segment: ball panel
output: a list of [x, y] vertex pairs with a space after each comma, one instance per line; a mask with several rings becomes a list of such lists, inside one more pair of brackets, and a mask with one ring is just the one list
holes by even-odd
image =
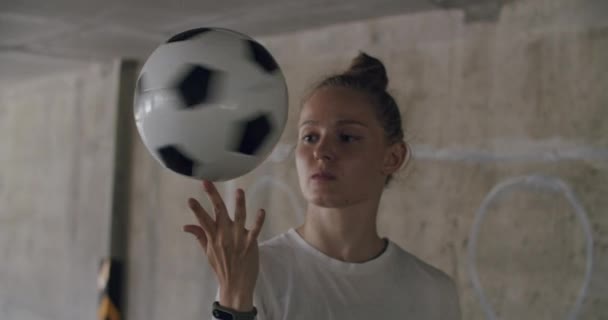
[[195, 28], [197, 29], [193, 29], [185, 31], [175, 35], [165, 42], [168, 43], [183, 41], [188, 40], [207, 32], [214, 30], [210, 28]]
[[[236, 110], [228, 110], [211, 107], [210, 108], [177, 110], [168, 105], [150, 103], [152, 112], [144, 113], [143, 119], [137, 129], [146, 137], [147, 146], [152, 150], [168, 145], [179, 145], [181, 151], [198, 162], [207, 164], [218, 162], [222, 162], [227, 152], [225, 147], [229, 138], [235, 134], [231, 125], [234, 121]], [[151, 96], [151, 100], [161, 100]]]
[[176, 86], [176, 89], [179, 93], [183, 101], [183, 105], [179, 106], [182, 108], [191, 108], [201, 106], [205, 103], [209, 103], [214, 91], [217, 91], [213, 89], [219, 85], [216, 83], [221, 81], [221, 71], [211, 69], [201, 65], [193, 65], [188, 68], [185, 74], [181, 77]]
[[236, 130], [241, 132], [240, 136], [236, 142], [236, 148], [232, 147], [231, 149], [243, 154], [250, 155], [255, 155], [259, 149], [264, 143], [266, 139], [272, 130], [272, 125], [267, 114], [263, 114], [238, 122]]
[[211, 163], [195, 167], [193, 177], [200, 179], [206, 179], [212, 181], [227, 181], [241, 176], [249, 172], [257, 166], [258, 162], [257, 158], [237, 153], [225, 153], [222, 162]]
[[178, 173], [189, 176], [192, 176], [195, 166], [195, 162], [181, 151], [174, 145], [168, 145], [157, 149], [157, 153], [159, 154], [161, 160], [166, 167]]
[[251, 56], [254, 62], [258, 64], [266, 73], [271, 73], [278, 69], [278, 65], [272, 56], [262, 45], [257, 42], [253, 40], [247, 40]]

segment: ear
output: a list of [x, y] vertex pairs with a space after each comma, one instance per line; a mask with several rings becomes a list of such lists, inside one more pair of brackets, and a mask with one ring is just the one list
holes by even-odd
[[411, 155], [411, 148], [404, 142], [402, 141], [389, 146], [384, 158], [383, 171], [382, 169], [383, 174], [388, 175], [392, 174], [401, 168], [403, 164], [409, 162]]

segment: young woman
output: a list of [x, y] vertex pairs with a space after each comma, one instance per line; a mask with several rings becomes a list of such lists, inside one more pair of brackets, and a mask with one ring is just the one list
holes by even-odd
[[265, 218], [265, 210], [260, 210], [252, 230], [245, 229], [245, 196], [242, 189], [238, 190], [234, 222], [228, 215], [223, 201], [212, 183], [206, 181], [202, 184], [214, 207], [215, 219], [194, 199], [188, 200], [200, 224], [184, 226], [184, 230], [196, 236], [218, 278], [219, 288], [213, 312], [214, 318], [275, 320], [318, 319], [391, 319], [442, 320], [461, 319], [455, 284], [447, 275], [412, 255], [387, 238], [378, 237], [376, 220], [382, 192], [396, 171], [409, 159], [411, 151], [404, 141], [399, 109], [392, 97], [386, 91], [388, 81], [384, 65], [377, 59], [360, 52], [346, 72], [328, 78], [319, 83], [305, 100], [300, 113], [298, 142], [296, 149], [296, 165], [301, 190], [308, 203], [305, 223], [258, 245], [257, 238]]

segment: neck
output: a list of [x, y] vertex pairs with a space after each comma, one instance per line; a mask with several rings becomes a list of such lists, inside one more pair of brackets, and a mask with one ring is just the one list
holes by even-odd
[[296, 229], [302, 238], [323, 253], [335, 259], [346, 262], [360, 263], [374, 259], [384, 251], [387, 242], [378, 236], [376, 223], [378, 202], [369, 205], [362, 204], [347, 208], [323, 208], [310, 204], [307, 211], [305, 223]]

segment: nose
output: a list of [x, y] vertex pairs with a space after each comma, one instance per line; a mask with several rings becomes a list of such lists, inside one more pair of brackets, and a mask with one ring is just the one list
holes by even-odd
[[315, 146], [313, 153], [315, 160], [325, 160], [323, 161], [333, 160], [335, 157], [335, 152], [331, 143], [327, 137], [322, 137], [324, 138], [320, 138], [318, 142]]

